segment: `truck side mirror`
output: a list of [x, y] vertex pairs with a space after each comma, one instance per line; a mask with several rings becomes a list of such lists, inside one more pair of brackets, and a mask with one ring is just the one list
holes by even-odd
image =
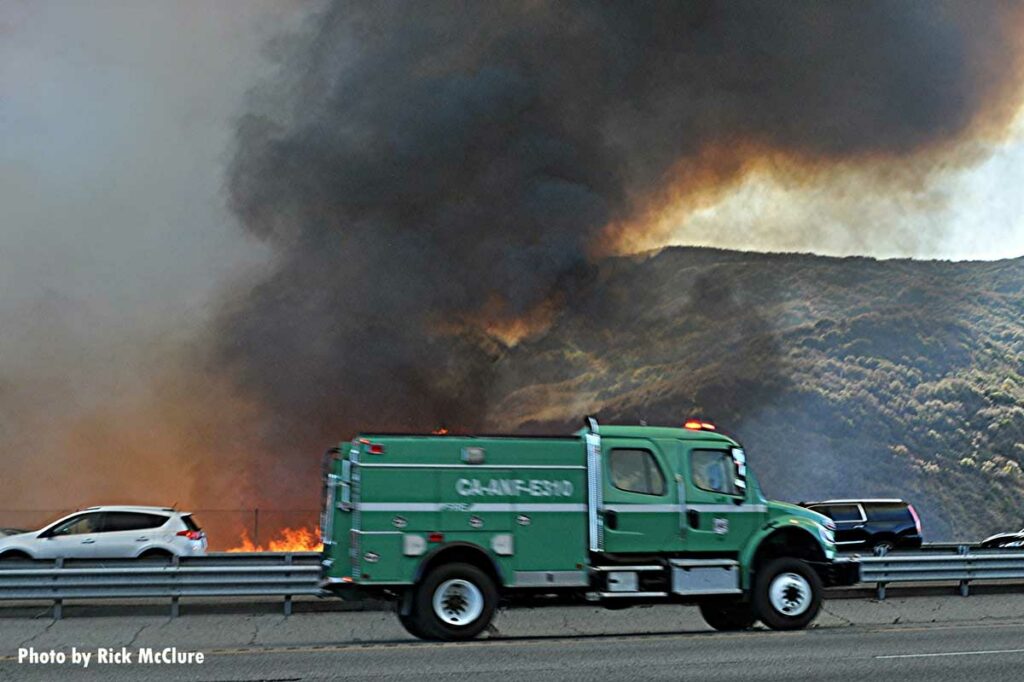
[[745, 453], [742, 448], [733, 448], [731, 451], [735, 472], [735, 487], [739, 495], [745, 496], [747, 491], [746, 478], [746, 462]]

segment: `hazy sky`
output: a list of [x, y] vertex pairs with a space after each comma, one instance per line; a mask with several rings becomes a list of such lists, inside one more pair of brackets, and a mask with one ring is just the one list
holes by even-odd
[[270, 67], [260, 51], [270, 35], [297, 12], [292, 3], [264, 0], [230, 2], [129, 0], [77, 2], [0, 0], [0, 312], [8, 312], [48, 291], [86, 303], [98, 314], [137, 317], [174, 315], [199, 306], [218, 281], [259, 255], [258, 247], [235, 232], [223, 198], [223, 175], [235, 119], [247, 88]]
[[[223, 185], [233, 126], [247, 89], [271, 68], [262, 46], [279, 29], [294, 25], [315, 5], [271, 0], [208, 2], [196, 0], [59, 2], [51, 0], [0, 0], [0, 314], [11, 314], [45, 295], [65, 297], [115, 321], [198, 317], [218, 283], [261, 260], [260, 246], [243, 237], [225, 208]], [[914, 196], [875, 198], [859, 190], [855, 172], [824, 187], [787, 188], [772, 178], [754, 174], [714, 206], [676, 220], [673, 243], [889, 257], [998, 258], [1024, 255], [1024, 125], [1018, 125], [1012, 138], [972, 169], [945, 174]], [[852, 241], [855, 231], [831, 228], [863, 220], [891, 222], [897, 238], [883, 246]], [[943, 237], [923, 245], [915, 236], [928, 229]]]

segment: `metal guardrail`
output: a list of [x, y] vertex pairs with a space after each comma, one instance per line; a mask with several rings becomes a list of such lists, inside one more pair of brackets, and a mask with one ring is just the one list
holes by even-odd
[[319, 594], [320, 554], [315, 552], [289, 553], [215, 553], [207, 556], [149, 560], [95, 560], [11, 561], [0, 564], [0, 600], [47, 600], [53, 602], [53, 618], [61, 619], [64, 599], [138, 598], [170, 598], [172, 618], [179, 615], [179, 598], [184, 597], [225, 597], [280, 596], [284, 598], [284, 614], [290, 616], [293, 596]]
[[[0, 564], [0, 600], [44, 600], [53, 602], [53, 618], [61, 618], [64, 599], [158, 598], [171, 600], [171, 617], [179, 616], [179, 598], [184, 597], [247, 597], [280, 596], [284, 598], [284, 614], [291, 615], [293, 596], [320, 595], [320, 554], [316, 552], [275, 553], [271, 552], [215, 553], [201, 557], [185, 557], [167, 560], [91, 560], [13, 561]], [[885, 600], [887, 585], [901, 583], [956, 582], [961, 596], [968, 596], [970, 582], [992, 580], [1024, 581], [1024, 551], [981, 550], [965, 545], [950, 545], [940, 548], [933, 545], [921, 549], [880, 556], [845, 556], [844, 560], [858, 562], [860, 569], [860, 585], [875, 585], [878, 600]]]
[[918, 551], [878, 556], [859, 557], [858, 561], [860, 568], [860, 583], [876, 585], [876, 595], [879, 600], [885, 599], [887, 585], [895, 583], [940, 582], [956, 582], [961, 596], [968, 596], [970, 583], [976, 581], [1001, 580], [1024, 580], [1024, 552], [1014, 552], [1003, 549], [987, 550], [976, 550], [966, 546], [960, 546], [958, 553], [942, 554]]

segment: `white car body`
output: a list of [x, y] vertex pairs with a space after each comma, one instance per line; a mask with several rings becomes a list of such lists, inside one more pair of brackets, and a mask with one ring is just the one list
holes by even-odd
[[0, 537], [0, 558], [25, 557], [36, 559], [72, 558], [77, 559], [108, 558], [136, 558], [144, 556], [190, 556], [205, 555], [207, 548], [207, 537], [191, 518], [191, 513], [160, 507], [129, 506], [103, 506], [84, 509], [64, 517], [37, 531]]

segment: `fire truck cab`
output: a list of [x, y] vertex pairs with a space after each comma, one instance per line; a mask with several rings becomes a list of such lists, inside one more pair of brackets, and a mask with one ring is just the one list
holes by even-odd
[[327, 454], [322, 522], [324, 587], [344, 598], [379, 597], [394, 599], [401, 624], [412, 634], [423, 639], [455, 640], [473, 638], [489, 624], [499, 604], [589, 601], [612, 608], [658, 602], [696, 603], [709, 625], [720, 630], [747, 629], [759, 620], [772, 629], [805, 628], [819, 612], [823, 585], [855, 582], [855, 565], [836, 560], [833, 521], [808, 509], [764, 499], [741, 446], [703, 422], [687, 422], [686, 427], [607, 426], [588, 418], [585, 429], [567, 437], [363, 435]]

